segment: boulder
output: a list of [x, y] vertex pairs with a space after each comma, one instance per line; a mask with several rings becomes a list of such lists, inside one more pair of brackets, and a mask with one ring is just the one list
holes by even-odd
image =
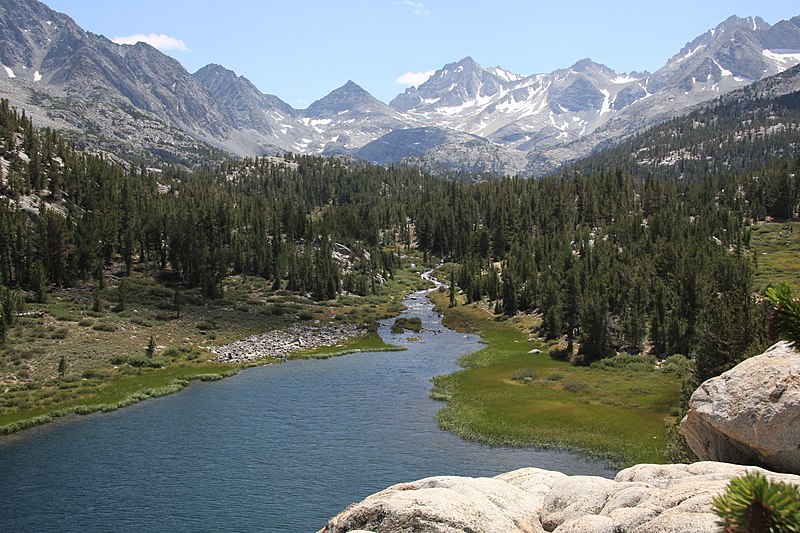
[[491, 478], [437, 477], [396, 485], [371, 496], [345, 510], [327, 524], [321, 533], [336, 533], [361, 531], [392, 533], [420, 531], [446, 533], [464, 532], [609, 533], [644, 532], [718, 532], [717, 517], [712, 510], [711, 499], [724, 490], [731, 479], [750, 471], [759, 471], [774, 481], [780, 481], [800, 486], [800, 476], [773, 473], [760, 468], [712, 462], [701, 462], [689, 465], [639, 465], [620, 471], [614, 480], [590, 476], [567, 476], [561, 473], [533, 468], [522, 469]]
[[787, 342], [780, 342], [761, 354], [748, 359], [721, 375], [707, 380], [695, 391], [690, 400], [688, 413], [681, 423], [680, 429], [694, 453], [702, 460], [757, 465], [780, 472], [800, 473], [800, 353]]
[[422, 531], [434, 533], [479, 532], [544, 533], [535, 510], [541, 507], [541, 499], [535, 496], [540, 492], [529, 493], [511, 483], [493, 478], [475, 478], [444, 476], [429, 478], [414, 482], [398, 484], [367, 498], [360, 503], [352, 506], [328, 522], [321, 533], [337, 533], [364, 530], [378, 532], [403, 532]]

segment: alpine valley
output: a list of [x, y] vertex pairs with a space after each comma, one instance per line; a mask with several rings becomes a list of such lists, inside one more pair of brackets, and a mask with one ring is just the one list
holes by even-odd
[[398, 163], [417, 165], [433, 172], [464, 172], [539, 176], [671, 118], [684, 114], [699, 104], [800, 64], [800, 16], [771, 25], [761, 19], [731, 17], [688, 43], [655, 72], [618, 73], [588, 58], [550, 73], [521, 75], [497, 67], [485, 68], [468, 57], [442, 67], [421, 85], [407, 89], [386, 105], [351, 80], [305, 109], [295, 109], [276, 96], [263, 93], [247, 79], [220, 65], [210, 64], [191, 74], [179, 62], [146, 44], [122, 45], [83, 30], [73, 20], [35, 0], [1, 0], [0, 9], [0, 95], [24, 110], [38, 125], [59, 131], [81, 147], [145, 163], [174, 163], [190, 165], [238, 156], [257, 156], [288, 152], [318, 155], [346, 155], [381, 164]]

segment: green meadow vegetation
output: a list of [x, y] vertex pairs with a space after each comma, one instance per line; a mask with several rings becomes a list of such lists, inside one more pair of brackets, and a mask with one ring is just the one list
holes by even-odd
[[[602, 457], [618, 465], [664, 462], [666, 422], [674, 413], [681, 388], [681, 378], [667, 366], [657, 371], [655, 357], [619, 355], [588, 366], [577, 366], [554, 357], [559, 346], [544, 343], [537, 338], [529, 340], [537, 319], [529, 316], [510, 318], [497, 317], [481, 306], [471, 305], [448, 306], [448, 295], [440, 292], [433, 296], [438, 308], [444, 312], [444, 324], [456, 330], [478, 333], [487, 347], [462, 358], [463, 371], [434, 378], [433, 398], [448, 402], [437, 415], [440, 426], [466, 438], [493, 445], [532, 446], [564, 448]], [[543, 353], [528, 353], [537, 349]]]
[[762, 289], [771, 284], [775, 285], [781, 282], [786, 282], [796, 290], [800, 290], [800, 222], [763, 222], [751, 226], [751, 233], [750, 248], [753, 255], [753, 261], [755, 268], [755, 284], [757, 288]]
[[393, 324], [391, 329], [392, 333], [399, 334], [403, 333], [406, 331], [411, 331], [417, 333], [422, 332], [422, 323], [420, 318], [416, 317], [402, 317], [396, 319]]
[[325, 359], [337, 356], [363, 352], [399, 351], [403, 351], [407, 348], [386, 344], [376, 332], [370, 332], [363, 336], [343, 341], [332, 346], [328, 346], [320, 347], [308, 350], [300, 350], [294, 353], [289, 357], [292, 359]]

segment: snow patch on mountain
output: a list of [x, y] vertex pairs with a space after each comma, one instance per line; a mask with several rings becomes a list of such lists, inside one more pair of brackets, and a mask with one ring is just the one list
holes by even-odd
[[800, 50], [773, 50], [765, 49], [762, 53], [764, 57], [771, 61], [784, 70], [790, 68], [795, 65], [800, 64]]
[[500, 78], [508, 82], [513, 82], [521, 80], [525, 78], [526, 76], [513, 73], [498, 66], [499, 67], [490, 67], [485, 70]]

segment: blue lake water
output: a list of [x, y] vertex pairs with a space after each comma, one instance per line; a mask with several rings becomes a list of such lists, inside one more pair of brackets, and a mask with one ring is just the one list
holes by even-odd
[[0, 440], [0, 531], [240, 531], [291, 532], [315, 531], [344, 507], [390, 485], [434, 475], [493, 475], [529, 465], [574, 474], [614, 475], [603, 463], [565, 452], [489, 447], [470, 442], [438, 429], [434, 417], [441, 404], [428, 399], [432, 376], [457, 370], [458, 357], [481, 348], [477, 337], [446, 330], [424, 295], [417, 292], [405, 302], [409, 309], [404, 315], [423, 318], [423, 334], [392, 335], [387, 324], [379, 331], [388, 342], [408, 346], [408, 351], [357, 354], [320, 361], [298, 361], [250, 369], [219, 382], [194, 384], [178, 394], [146, 401], [115, 412], [62, 420]]

